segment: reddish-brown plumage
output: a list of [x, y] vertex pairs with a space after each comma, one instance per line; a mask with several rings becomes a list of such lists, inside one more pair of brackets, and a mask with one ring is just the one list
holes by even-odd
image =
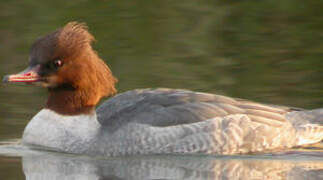
[[103, 62], [92, 48], [91, 43], [94, 39], [92, 35], [87, 30], [87, 26], [73, 22], [68, 24], [64, 27], [56, 31], [55, 48], [54, 55], [63, 61], [63, 65], [56, 73], [52, 74], [48, 77], [49, 88], [49, 97], [46, 107], [59, 113], [69, 115], [87, 113], [91, 113], [96, 105], [103, 96], [110, 96], [116, 93], [116, 90], [114, 86], [117, 81], [107, 65]]

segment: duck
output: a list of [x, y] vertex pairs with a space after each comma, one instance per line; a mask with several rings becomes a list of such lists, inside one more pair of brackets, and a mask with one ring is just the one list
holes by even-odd
[[[27, 69], [17, 74], [6, 75], [3, 79], [4, 83], [21, 83], [40, 85], [48, 90], [48, 97], [47, 102], [43, 109], [34, 116], [25, 127], [22, 138], [22, 144], [33, 149], [41, 149], [65, 153], [107, 156], [114, 156], [160, 154], [203, 154], [226, 155], [260, 153], [284, 150], [320, 143], [323, 137], [323, 108], [311, 110], [275, 105], [264, 104], [238, 98], [234, 98], [213, 94], [180, 89], [157, 88], [153, 89], [137, 89], [118, 94], [115, 86], [117, 81], [110, 69], [92, 47], [92, 43], [95, 39], [85, 23], [69, 22], [64, 26], [36, 40], [31, 47], [29, 62]], [[103, 97], [109, 97], [96, 110], [95, 107]]]

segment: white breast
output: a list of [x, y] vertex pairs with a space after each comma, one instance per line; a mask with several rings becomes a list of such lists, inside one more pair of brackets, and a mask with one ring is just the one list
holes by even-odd
[[100, 126], [96, 119], [96, 114], [86, 115], [68, 116], [57, 114], [56, 112], [46, 109], [42, 109], [39, 113], [35, 115], [25, 128], [23, 136], [23, 143], [29, 145], [37, 146], [37, 147], [49, 149], [57, 151], [61, 151], [73, 153], [83, 153], [89, 150], [91, 146], [94, 142]]

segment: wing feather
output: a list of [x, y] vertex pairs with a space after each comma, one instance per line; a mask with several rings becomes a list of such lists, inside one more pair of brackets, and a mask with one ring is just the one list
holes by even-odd
[[111, 126], [115, 124], [121, 125], [125, 123], [134, 122], [153, 125], [151, 126], [169, 126], [193, 123], [204, 121], [211, 118], [237, 114], [244, 114], [251, 117], [251, 120], [256, 122], [278, 127], [286, 122], [285, 113], [292, 111], [286, 107], [281, 108], [274, 106], [261, 104], [239, 99], [230, 98], [225, 96], [203, 93], [199, 93], [186, 90], [162, 89], [144, 89], [142, 90], [135, 90], [126, 92], [110, 99], [105, 102], [97, 109], [98, 119], [101, 124]]

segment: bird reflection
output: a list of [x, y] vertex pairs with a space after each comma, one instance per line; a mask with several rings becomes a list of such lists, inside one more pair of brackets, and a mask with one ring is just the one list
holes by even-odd
[[232, 180], [261, 179], [273, 180], [282, 179], [302, 180], [305, 179], [323, 179], [323, 170], [322, 151], [297, 151], [278, 154], [256, 155], [232, 156], [179, 155], [136, 156], [107, 158], [82, 156], [73, 155], [42, 151], [31, 150], [20, 145], [10, 145], [8, 146], [0, 145], [0, 156], [15, 156], [22, 157], [23, 172], [28, 180], [55, 180], [81, 180], [85, 179], [98, 180], [137, 180], [156, 179], [160, 180], [169, 179], [202, 180]]
[[129, 179], [133, 180], [152, 179], [183, 179], [187, 180], [212, 179], [217, 180], [228, 179], [232, 180], [249, 179], [270, 179], [274, 180], [281, 179], [323, 179], [323, 161], [303, 161], [271, 159], [237, 158], [225, 157], [185, 156], [150, 156], [104, 159], [99, 159], [72, 157], [67, 157], [50, 154], [44, 155], [23, 156], [23, 170], [27, 178], [33, 180], [48, 179], [46, 180], [57, 179], [77, 179], [124, 180]]

